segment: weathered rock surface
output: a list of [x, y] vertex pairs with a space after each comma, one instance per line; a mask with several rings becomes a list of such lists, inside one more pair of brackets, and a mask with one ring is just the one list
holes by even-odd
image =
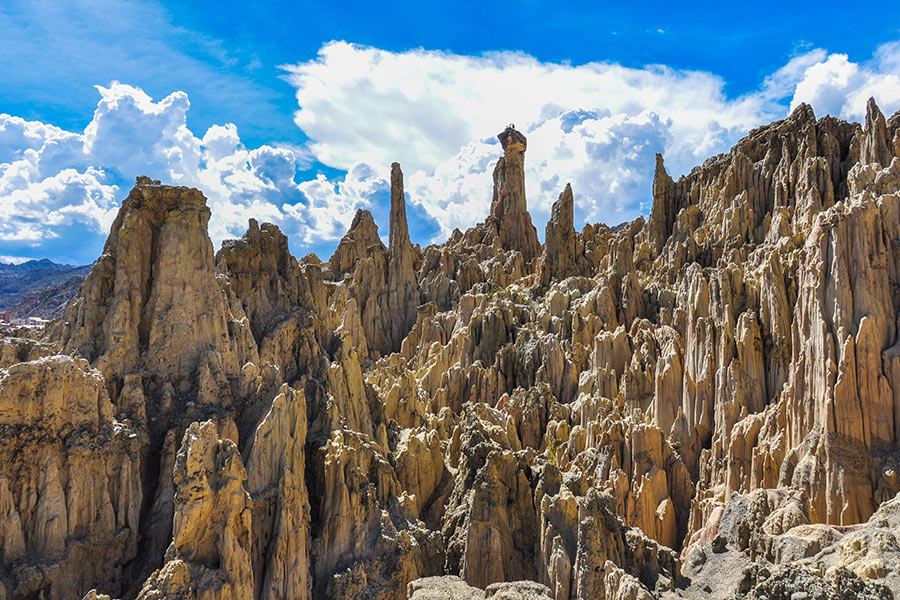
[[211, 421], [194, 423], [188, 427], [174, 463], [174, 516], [172, 541], [166, 553], [164, 566], [148, 578], [138, 596], [138, 600], [160, 600], [171, 597], [206, 599], [219, 598], [231, 600], [253, 597], [255, 589], [251, 560], [252, 547], [250, 498], [245, 488], [247, 477], [236, 444], [230, 438], [220, 439], [224, 432]]
[[900, 542], [897, 528], [900, 523], [900, 497], [888, 501], [865, 523], [842, 527], [810, 522], [811, 507], [805, 493], [782, 489], [759, 489], [747, 495], [733, 495], [722, 513], [705, 526], [705, 537], [684, 551], [685, 572], [691, 583], [677, 594], [683, 597], [692, 597], [706, 592], [716, 597], [791, 598], [793, 594], [806, 593], [808, 598], [893, 598], [900, 593]]
[[206, 232], [210, 213], [202, 193], [192, 189], [164, 186], [147, 178], [139, 178], [137, 184], [123, 204], [102, 254], [53, 333], [65, 353], [77, 353], [91, 361], [104, 375], [110, 385], [115, 385], [128, 372], [143, 371], [160, 386], [168, 384], [177, 393], [187, 392], [195, 383], [197, 370], [214, 368], [217, 375], [236, 376], [240, 366], [237, 349], [228, 334], [228, 316], [223, 294], [215, 279], [212, 247]]
[[123, 565], [137, 555], [141, 502], [140, 455], [145, 441], [139, 433], [116, 419], [102, 376], [84, 360], [61, 356], [53, 356], [15, 364], [0, 372], [0, 501], [0, 588], [8, 598], [68, 599], [97, 585], [118, 594], [123, 585]]
[[525, 263], [529, 263], [540, 254], [540, 243], [526, 206], [524, 164], [525, 147], [524, 135], [516, 131], [514, 136], [503, 136], [508, 130], [499, 135], [505, 154], [499, 159], [493, 173], [494, 187], [490, 215], [486, 224], [495, 228], [502, 248], [506, 250], [515, 250], [521, 253]]
[[488, 598], [493, 598], [497, 600], [551, 600], [547, 594], [549, 590], [544, 586], [534, 582], [524, 581], [497, 583], [490, 585], [484, 590], [468, 585], [454, 575], [423, 578], [410, 583], [408, 587], [408, 599], [413, 600], [480, 600]]
[[385, 247], [371, 214], [360, 210], [329, 261], [290, 256], [287, 237], [273, 225], [252, 221], [243, 238], [226, 242], [215, 256], [205, 230], [209, 214], [201, 193], [140, 178], [119, 213], [104, 251], [75, 300], [42, 340], [0, 338], [0, 427], [7, 443], [0, 452], [0, 598], [282, 598], [523, 598], [639, 600], [676, 597], [887, 598], [900, 592], [900, 541], [896, 538], [900, 480], [900, 114], [887, 119], [871, 101], [864, 126], [816, 116], [803, 104], [787, 118], [753, 131], [732, 149], [673, 181], [658, 156], [649, 218], [619, 225], [574, 227], [575, 189], [562, 189], [540, 246], [528, 213], [524, 185], [525, 136], [507, 129], [494, 176], [494, 196], [485, 221], [424, 250], [410, 243], [400, 165], [392, 166], [389, 244]]
[[561, 280], [576, 273], [576, 268], [579, 262], [577, 253], [578, 239], [574, 226], [574, 200], [571, 185], [567, 184], [564, 190], [560, 195], [558, 201], [553, 204], [551, 216], [547, 224], [545, 234], [545, 243], [538, 268], [538, 280], [541, 286], [546, 288], [555, 280]]

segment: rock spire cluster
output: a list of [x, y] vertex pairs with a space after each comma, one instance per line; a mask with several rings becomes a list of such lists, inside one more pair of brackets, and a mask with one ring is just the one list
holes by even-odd
[[886, 118], [870, 100], [864, 126], [814, 114], [805, 104], [674, 181], [657, 156], [651, 215], [613, 228], [600, 224], [574, 228], [575, 189], [562, 189], [540, 244], [526, 206], [524, 164], [527, 139], [512, 127], [501, 133], [493, 196], [485, 221], [425, 249], [410, 241], [401, 166], [392, 164], [390, 225], [386, 247], [369, 211], [360, 210], [329, 261], [290, 255], [287, 237], [272, 224], [250, 221], [247, 233], [214, 251], [206, 231], [209, 212], [202, 192], [140, 177], [123, 203], [104, 250], [75, 299], [42, 337], [0, 336], [0, 600], [462, 599], [506, 598], [643, 600], [654, 598], [892, 598], [900, 589], [900, 113]]

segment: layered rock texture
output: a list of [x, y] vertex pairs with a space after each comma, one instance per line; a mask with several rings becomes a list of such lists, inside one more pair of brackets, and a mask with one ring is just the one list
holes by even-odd
[[650, 598], [890, 598], [900, 591], [900, 322], [900, 114], [886, 119], [871, 101], [864, 126], [815, 116], [805, 104], [674, 182], [657, 158], [651, 215], [617, 227], [573, 225], [578, 190], [562, 189], [541, 246], [527, 209], [524, 181], [526, 139], [513, 129], [504, 132], [486, 221], [425, 249], [409, 241], [401, 167], [392, 165], [389, 244], [385, 247], [371, 214], [360, 210], [329, 261], [293, 257], [279, 228], [251, 220], [247, 233], [214, 253], [206, 231], [209, 213], [203, 193], [140, 177], [112, 226], [106, 247], [74, 300], [41, 340], [6, 337], [0, 343], [0, 599], [365, 599], [498, 598], [643, 600]]

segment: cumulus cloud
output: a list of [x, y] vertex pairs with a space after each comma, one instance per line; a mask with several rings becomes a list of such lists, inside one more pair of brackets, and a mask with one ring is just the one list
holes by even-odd
[[[0, 210], [8, 217], [0, 222], [0, 252], [19, 257], [27, 247], [56, 248], [81, 244], [86, 231], [98, 247], [134, 177], [143, 173], [170, 183], [199, 187], [208, 198], [212, 213], [210, 232], [214, 242], [243, 233], [249, 217], [276, 222], [289, 235], [296, 254], [312, 250], [328, 254], [359, 208], [371, 209], [385, 236], [389, 204], [389, 164], [399, 160], [407, 175], [408, 212], [413, 240], [425, 243], [444, 239], [454, 227], [465, 228], [486, 217], [491, 196], [491, 171], [501, 151], [495, 136], [510, 120], [529, 136], [525, 179], [529, 205], [539, 232], [566, 181], [574, 185], [577, 221], [617, 223], [648, 213], [655, 153], [664, 153], [669, 171], [676, 176], [729, 147], [750, 129], [784, 115], [800, 101], [812, 104], [816, 112], [860, 120], [869, 94], [889, 113], [900, 106], [900, 41], [882, 45], [867, 63], [817, 48], [797, 55], [762, 81], [757, 90], [736, 98], [727, 97], [724, 81], [715, 75], [654, 65], [636, 69], [610, 63], [578, 65], [545, 63], [521, 53], [503, 52], [474, 57], [433, 51], [392, 52], [335, 41], [323, 46], [315, 60], [287, 67], [285, 77], [294, 85], [299, 106], [294, 119], [310, 140], [306, 148], [281, 144], [246, 148], [234, 123], [215, 124], [200, 135], [187, 127], [190, 99], [179, 90], [155, 100], [139, 88], [118, 83], [96, 87], [100, 97], [92, 119], [81, 133], [4, 114], [0, 116]], [[297, 176], [315, 161], [325, 173]]]
[[31, 122], [0, 113], [0, 154], [5, 160], [0, 166], [0, 212], [6, 216], [0, 223], [0, 240], [35, 245], [45, 240], [57, 237], [56, 226], [65, 224], [78, 223], [91, 228], [108, 228], [114, 217], [117, 206], [115, 197], [117, 188], [103, 171], [90, 167], [79, 136], [38, 122]]
[[316, 60], [285, 67], [288, 81], [295, 86], [299, 107], [294, 121], [312, 139], [311, 149], [321, 162], [343, 170], [360, 161], [388, 164], [396, 159], [413, 170], [429, 171], [455, 154], [464, 144], [496, 133], [511, 121], [526, 131], [568, 109], [597, 110], [634, 117], [649, 108], [670, 121], [678, 148], [695, 156], [704, 156], [727, 136], [757, 123], [765, 108], [761, 102], [729, 101], [723, 93], [724, 80], [709, 73], [677, 70], [658, 65], [636, 70], [611, 63], [593, 63], [577, 66], [542, 62], [522, 53], [500, 52], [478, 57], [456, 55], [444, 52], [419, 50], [398, 53], [334, 41], [322, 47]]
[[[530, 137], [526, 168], [529, 204], [537, 223], [542, 223], [566, 181], [574, 184], [577, 220], [621, 222], [648, 210], [655, 152], [665, 153], [670, 171], [681, 174], [710, 155], [724, 150], [750, 128], [783, 114], [785, 107], [777, 103], [818, 56], [810, 53], [794, 60], [769, 78], [759, 92], [729, 101], [724, 92], [725, 81], [708, 73], [674, 70], [662, 65], [633, 69], [610, 63], [576, 65], [544, 63], [522, 53], [504, 52], [475, 57], [420, 50], [398, 53], [336, 41], [324, 46], [315, 60], [287, 67], [287, 79], [295, 86], [299, 107], [294, 120], [310, 138], [311, 151], [324, 164], [346, 170], [355, 164], [386, 165], [397, 159], [409, 175], [411, 200], [440, 225], [437, 239], [445, 236], [455, 227], [466, 228], [485, 216], [490, 199], [491, 169], [501, 150], [494, 136], [511, 120]], [[340, 190], [332, 201], [339, 204]]]
[[[92, 119], [82, 133], [69, 132], [40, 122], [27, 121], [10, 115], [0, 115], [0, 211], [9, 217], [0, 222], [0, 241], [25, 246], [39, 246], [77, 225], [87, 233], [105, 235], [135, 176], [145, 174], [170, 183], [198, 187], [207, 195], [212, 212], [210, 232], [215, 242], [244, 233], [249, 217], [274, 221], [309, 244], [335, 239], [339, 230], [353, 218], [344, 211], [327, 211], [325, 194], [309, 202], [295, 176], [297, 167], [309, 164], [305, 152], [287, 147], [265, 145], [251, 150], [241, 143], [235, 124], [211, 126], [200, 139], [185, 124], [190, 102], [185, 93], [177, 91], [156, 102], [139, 88], [115, 82], [107, 87], [96, 86], [101, 96]], [[347, 202], [363, 202], [364, 196], [344, 193]], [[349, 186], [340, 190], [355, 188], [354, 180], [348, 177]]]
[[[799, 54], [762, 81], [759, 89], [734, 99], [726, 97], [724, 80], [712, 74], [653, 65], [637, 69], [606, 62], [580, 65], [545, 63], [522, 53], [502, 52], [475, 57], [425, 50], [394, 52], [342, 42], [325, 44], [314, 60], [284, 67], [300, 104], [294, 120], [310, 138], [310, 148], [319, 161], [342, 170], [359, 164], [386, 165], [397, 159], [408, 173], [410, 200], [439, 223], [438, 240], [455, 227], [466, 228], [484, 217], [490, 200], [491, 170], [500, 150], [494, 136], [511, 120], [529, 136], [526, 171], [529, 205], [539, 227], [547, 218], [551, 205], [567, 181], [574, 185], [577, 221], [621, 222], [648, 212], [655, 152], [663, 152], [670, 174], [681, 175], [711, 155], [725, 151], [750, 129], [783, 116], [800, 101], [810, 102], [819, 115], [829, 112], [848, 118], [861, 118], [868, 95], [874, 95], [886, 110], [900, 105], [900, 42], [882, 45], [868, 64], [852, 63], [846, 56], [815, 49]], [[330, 202], [342, 206], [341, 187], [321, 180], [315, 187], [335, 193]]]
[[845, 54], [831, 54], [806, 69], [796, 86], [791, 103], [792, 108], [803, 102], [810, 103], [819, 115], [829, 114], [847, 119], [859, 120], [864, 118], [866, 102], [869, 97], [874, 97], [883, 110], [891, 111], [900, 108], [900, 41], [883, 44], [879, 47], [870, 61], [863, 63], [855, 63]]
[[202, 157], [201, 143], [186, 126], [186, 118], [190, 105], [186, 92], [175, 92], [156, 102], [140, 89], [115, 82], [108, 87], [96, 86], [101, 98], [91, 121], [84, 130], [83, 139], [84, 152], [100, 165], [127, 177], [139, 172], [154, 177], [164, 177], [177, 184], [195, 179]]

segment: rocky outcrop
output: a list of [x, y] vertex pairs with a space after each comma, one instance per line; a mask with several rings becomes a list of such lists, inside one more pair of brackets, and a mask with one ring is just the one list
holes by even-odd
[[685, 595], [708, 593], [713, 595], [758, 598], [762, 596], [790, 598], [793, 593], [808, 593], [809, 597], [830, 598], [893, 598], [900, 590], [900, 578], [897, 574], [898, 548], [895, 531], [900, 497], [885, 503], [867, 522], [845, 527], [810, 522], [811, 510], [807, 496], [794, 490], [760, 489], [746, 495], [733, 495], [721, 513], [705, 525], [702, 538], [685, 552], [685, 573], [690, 580]]
[[574, 200], [571, 185], [567, 184], [557, 201], [553, 205], [550, 219], [547, 224], [545, 234], [545, 242], [538, 267], [538, 280], [541, 286], [548, 287], [552, 281], [564, 279], [568, 276], [576, 274], [574, 270], [577, 264], [576, 250], [578, 243], [578, 239], [574, 226]]
[[196, 372], [211, 368], [218, 372], [212, 376], [236, 377], [240, 366], [237, 346], [227, 333], [229, 316], [222, 292], [215, 279], [212, 247], [206, 231], [210, 213], [202, 193], [193, 189], [165, 186], [147, 178], [139, 178], [135, 187], [123, 203], [103, 252], [76, 297], [54, 329], [53, 335], [66, 353], [77, 353], [91, 361], [113, 386], [130, 372], [146, 371], [149, 379], [157, 378], [156, 387], [171, 385], [174, 393], [183, 393], [196, 384]]
[[540, 245], [527, 208], [525, 190], [524, 157], [525, 149], [524, 136], [520, 132], [507, 130], [499, 136], [503, 145], [504, 155], [498, 160], [493, 173], [494, 188], [488, 224], [496, 228], [501, 247], [505, 250], [515, 250], [521, 253], [526, 266], [540, 254]]
[[485, 221], [424, 250], [410, 242], [400, 165], [392, 166], [389, 240], [383, 244], [371, 213], [360, 210], [330, 260], [291, 257], [287, 238], [273, 225], [251, 220], [243, 238], [226, 242], [214, 258], [205, 229], [208, 213], [201, 192], [140, 179], [115, 220], [106, 249], [63, 319], [50, 326], [46, 340], [0, 337], [0, 426], [9, 441], [0, 475], [0, 598], [247, 598], [473, 598], [632, 599], [694, 597], [887, 597], [898, 592], [895, 509], [900, 488], [900, 369], [898, 327], [900, 308], [900, 114], [886, 119], [872, 102], [864, 126], [816, 116], [803, 104], [785, 119], [753, 131], [732, 149], [673, 181], [658, 156], [650, 216], [617, 226], [574, 226], [574, 194], [568, 185], [554, 205], [542, 248], [527, 211], [524, 184], [525, 136], [511, 128], [502, 134], [493, 201]]
[[141, 452], [146, 440], [126, 423], [117, 421], [101, 375], [84, 360], [61, 356], [53, 356], [11, 365], [8, 370], [0, 370], [0, 432], [4, 441], [0, 454], [0, 597], [62, 599], [78, 597], [93, 586], [119, 593], [123, 587], [124, 566], [137, 555], [142, 494], [140, 471]]
[[675, 184], [665, 169], [663, 156], [657, 153], [652, 190], [653, 202], [648, 223], [648, 236], [650, 245], [655, 252], [659, 253], [672, 232], [679, 209], [676, 196]]
[[550, 600], [546, 586], [527, 581], [496, 583], [488, 586], [484, 590], [468, 585], [455, 576], [443, 576], [423, 578], [410, 583], [408, 587], [408, 599], [413, 600], [482, 600], [488, 598], [493, 598], [497, 600]]
[[[483, 588], [492, 583], [525, 579], [533, 569], [536, 520], [530, 483], [527, 477], [527, 462], [518, 437], [507, 432], [508, 417], [484, 404], [467, 404], [451, 441], [450, 456], [458, 456], [457, 473], [453, 491], [449, 497], [443, 522], [443, 533], [447, 554], [446, 571], [457, 574], [469, 584]], [[502, 562], [491, 559], [503, 555]]]
[[150, 576], [137, 596], [139, 600], [161, 600], [165, 598], [232, 599], [253, 597], [255, 589], [251, 560], [251, 519], [250, 499], [245, 489], [247, 476], [235, 443], [230, 438], [220, 439], [220, 435], [227, 435], [227, 423], [219, 427], [211, 421], [189, 425], [174, 463], [174, 517], [172, 542], [167, 551], [165, 565]]
[[406, 209], [403, 185], [403, 176], [399, 163], [393, 163], [391, 174], [391, 196], [388, 275], [386, 292], [388, 296], [388, 312], [391, 316], [390, 325], [390, 353], [399, 351], [403, 340], [415, 324], [420, 295], [415, 271], [417, 259], [416, 252], [410, 241], [406, 216]]
[[280, 598], [292, 598], [303, 600], [310, 597], [311, 589], [309, 540], [310, 516], [309, 496], [306, 485], [306, 404], [303, 392], [292, 388], [285, 384], [273, 400], [269, 411], [259, 424], [246, 454], [247, 489], [250, 499], [253, 579], [255, 583], [252, 597], [262, 600], [274, 600]]
[[389, 245], [386, 249], [378, 236], [378, 229], [370, 212], [363, 210], [358, 211], [347, 234], [343, 237], [329, 263], [334, 278], [344, 278], [348, 290], [358, 305], [367, 345], [374, 358], [399, 351], [402, 342], [414, 324], [420, 300], [420, 291], [416, 276], [419, 250], [411, 244], [407, 224], [402, 172], [398, 163], [393, 163], [391, 174], [391, 197]]

